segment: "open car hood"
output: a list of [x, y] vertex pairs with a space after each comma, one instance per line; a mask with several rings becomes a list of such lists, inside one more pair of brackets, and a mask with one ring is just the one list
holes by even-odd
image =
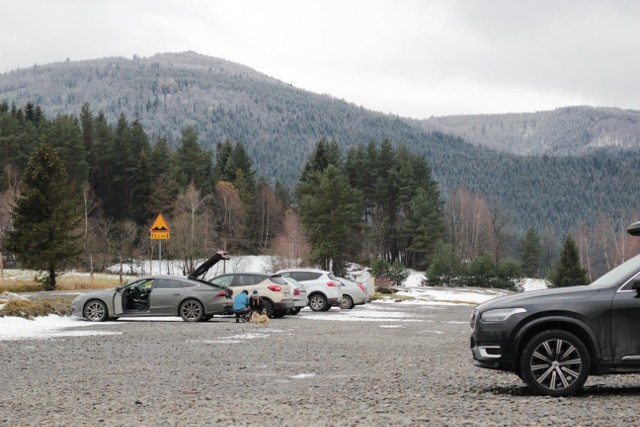
[[205, 275], [212, 266], [216, 264], [221, 260], [229, 260], [230, 256], [224, 251], [219, 251], [200, 265], [192, 272], [187, 277], [192, 280], [197, 280]]

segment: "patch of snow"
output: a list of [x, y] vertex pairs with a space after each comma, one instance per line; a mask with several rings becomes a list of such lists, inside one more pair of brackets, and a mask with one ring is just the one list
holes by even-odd
[[[45, 339], [70, 336], [107, 335], [120, 334], [119, 332], [66, 330], [67, 328], [86, 327], [97, 325], [97, 323], [83, 321], [76, 318], [53, 315], [47, 315], [49, 316], [37, 317], [32, 320], [28, 320], [20, 317], [8, 317], [0, 318], [0, 341], [12, 340], [29, 339], [33, 338], [40, 339]], [[100, 325], [111, 325], [116, 324], [113, 322], [104, 322]]]
[[528, 291], [546, 289], [549, 287], [549, 283], [546, 280], [542, 279], [525, 278], [518, 281], [517, 286], [523, 291]]
[[299, 374], [291, 376], [288, 378], [295, 379], [301, 379], [312, 378], [317, 376], [317, 374], [313, 373], [309, 373], [311, 374]]

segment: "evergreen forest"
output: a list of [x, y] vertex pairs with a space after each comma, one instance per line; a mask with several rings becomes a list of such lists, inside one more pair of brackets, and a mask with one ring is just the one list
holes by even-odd
[[151, 257], [155, 248], [146, 237], [150, 223], [159, 211], [171, 220], [172, 232], [166, 255], [185, 258], [185, 272], [200, 258], [220, 248], [243, 253], [279, 253], [284, 258], [340, 269], [349, 261], [382, 260], [421, 269], [436, 266], [445, 278], [448, 261], [437, 256], [453, 252], [462, 265], [476, 259], [498, 263], [521, 259], [523, 238], [528, 237], [527, 247], [540, 247], [534, 254], [527, 252], [526, 271], [538, 276], [549, 275], [566, 235], [573, 235], [589, 280], [637, 251], [623, 230], [639, 216], [636, 200], [640, 192], [640, 153], [637, 142], [638, 112], [580, 107], [520, 115], [464, 116], [419, 121], [368, 110], [330, 96], [310, 93], [238, 64], [189, 52], [131, 59], [115, 58], [39, 65], [0, 75], [0, 228], [10, 232], [17, 202], [28, 190], [28, 163], [44, 143], [60, 158], [67, 193], [72, 195], [81, 221], [81, 266], [98, 271], [118, 258]]

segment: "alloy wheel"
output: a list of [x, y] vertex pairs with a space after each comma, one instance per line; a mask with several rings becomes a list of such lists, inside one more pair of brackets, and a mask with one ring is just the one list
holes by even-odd
[[574, 335], [565, 331], [555, 330], [549, 330], [536, 335], [527, 345], [524, 350], [521, 372], [524, 379], [533, 389], [541, 393], [553, 396], [564, 396], [569, 395], [580, 389], [587, 379], [590, 361], [590, 357], [586, 347], [581, 340]]
[[106, 307], [104, 303], [100, 301], [95, 300], [88, 303], [85, 308], [85, 316], [89, 321], [97, 322], [105, 320], [107, 316], [107, 311]]
[[180, 313], [183, 320], [188, 321], [198, 321], [202, 318], [203, 314], [203, 310], [202, 306], [198, 301], [192, 300], [188, 300], [183, 303], [180, 308]]

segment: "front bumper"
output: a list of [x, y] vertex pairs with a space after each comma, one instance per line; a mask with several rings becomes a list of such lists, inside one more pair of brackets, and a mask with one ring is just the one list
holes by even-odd
[[508, 371], [516, 371], [515, 357], [516, 353], [516, 345], [513, 333], [515, 329], [515, 323], [509, 320], [502, 322], [483, 322], [475, 312], [472, 321], [472, 332], [470, 338], [470, 347], [473, 359], [473, 365], [478, 367]]
[[71, 314], [73, 317], [77, 317], [82, 318], [83, 316], [83, 301], [78, 298], [77, 298], [72, 301], [71, 306]]

